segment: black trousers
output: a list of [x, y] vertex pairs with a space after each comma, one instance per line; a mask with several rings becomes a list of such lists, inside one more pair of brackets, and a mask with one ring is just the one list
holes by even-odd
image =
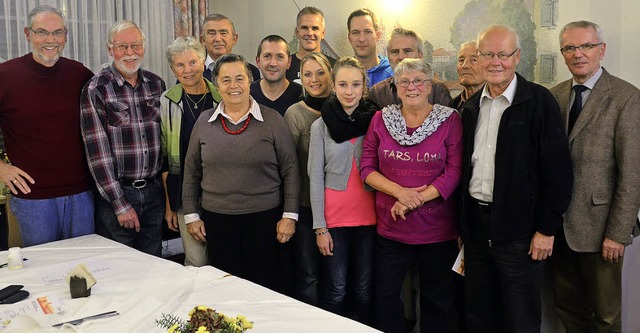
[[208, 255], [211, 265], [233, 275], [243, 278], [261, 285], [270, 289], [275, 289], [278, 270], [278, 242], [276, 236], [276, 226], [282, 215], [282, 208], [275, 208], [269, 210], [255, 213], [236, 215], [221, 214], [203, 210], [202, 218], [205, 225]]
[[490, 206], [482, 206], [474, 202], [469, 223], [471, 234], [465, 242], [465, 271], [468, 332], [507, 333], [539, 333], [541, 326], [541, 289], [543, 277], [543, 262], [532, 260], [528, 253], [531, 239], [527, 239], [502, 242], [495, 242], [490, 239], [491, 210]]
[[376, 243], [374, 300], [375, 316], [378, 330], [388, 333], [405, 333], [404, 309], [401, 299], [401, 288], [407, 272], [412, 265], [417, 261], [420, 287], [420, 331], [426, 333], [443, 333], [448, 332], [453, 309], [454, 289], [454, 273], [451, 269], [457, 254], [457, 244], [455, 240], [428, 244], [420, 244], [416, 245], [401, 243], [379, 236]]
[[316, 244], [316, 236], [313, 227], [313, 219], [312, 212], [310, 207], [300, 206], [299, 211], [299, 219], [296, 225], [296, 231], [292, 239], [293, 246], [294, 268], [294, 277], [295, 297], [299, 300], [314, 306], [318, 306], [318, 293], [320, 277], [320, 265], [321, 255]]

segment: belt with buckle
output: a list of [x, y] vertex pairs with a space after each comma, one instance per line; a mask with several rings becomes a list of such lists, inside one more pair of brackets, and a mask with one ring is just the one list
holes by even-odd
[[471, 197], [472, 201], [482, 208], [485, 209], [490, 209], [492, 204], [491, 202], [488, 202], [476, 199], [476, 198]]
[[128, 186], [133, 187], [139, 189], [141, 189], [152, 183], [156, 180], [157, 176], [153, 176], [155, 177], [151, 177], [143, 179], [136, 179], [122, 178], [120, 181], [123, 186]]

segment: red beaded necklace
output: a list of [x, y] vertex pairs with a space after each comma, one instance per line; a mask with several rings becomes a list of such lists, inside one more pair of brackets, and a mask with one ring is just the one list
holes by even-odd
[[251, 114], [248, 114], [248, 116], [244, 123], [244, 125], [238, 130], [237, 131], [233, 131], [229, 130], [227, 126], [225, 121], [224, 116], [220, 115], [220, 117], [223, 129], [229, 134], [234, 135], [240, 134], [241, 133], [246, 130], [251, 118]]

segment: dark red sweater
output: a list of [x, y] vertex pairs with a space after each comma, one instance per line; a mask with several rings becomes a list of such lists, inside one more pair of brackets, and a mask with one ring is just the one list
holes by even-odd
[[51, 198], [79, 193], [88, 190], [91, 178], [86, 163], [80, 130], [80, 108], [79, 103], [81, 91], [84, 85], [94, 74], [79, 62], [61, 57], [52, 68], [37, 63], [30, 52], [26, 55], [0, 64], [0, 125], [4, 134], [5, 147], [12, 164], [24, 170], [35, 180], [35, 184], [30, 185], [32, 192], [26, 195], [21, 193], [17, 197], [35, 199]]

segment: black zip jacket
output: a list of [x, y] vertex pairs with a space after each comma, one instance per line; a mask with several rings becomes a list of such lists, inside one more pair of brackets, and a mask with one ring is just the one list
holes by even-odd
[[[552, 95], [546, 88], [526, 80], [516, 72], [517, 82], [516, 91], [512, 105], [505, 110], [500, 121], [495, 154], [495, 171], [491, 217], [492, 222], [490, 236], [492, 241], [511, 241], [531, 238], [536, 231], [546, 235], [554, 235], [562, 226], [564, 213], [570, 202], [573, 177], [568, 140], [563, 126], [558, 104]], [[472, 173], [471, 160], [474, 148], [474, 142], [480, 107], [481, 92], [462, 105], [463, 136], [464, 144], [462, 181], [460, 185], [461, 207], [461, 233], [464, 239], [469, 237], [469, 210], [472, 198], [469, 194], [469, 184]]]

